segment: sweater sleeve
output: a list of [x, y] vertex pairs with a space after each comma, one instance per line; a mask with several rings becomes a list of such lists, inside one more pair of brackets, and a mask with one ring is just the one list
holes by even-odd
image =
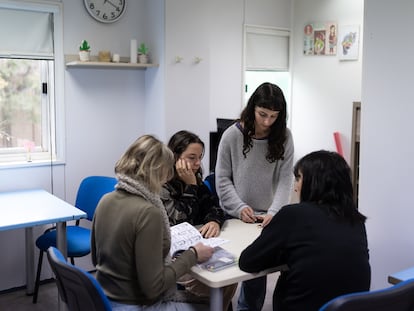
[[181, 185], [177, 182], [173, 183], [169, 182], [163, 186], [160, 196], [163, 203], [167, 212], [169, 219], [170, 225], [175, 225], [180, 223], [185, 222], [193, 223], [193, 220], [197, 217], [198, 211], [198, 202], [197, 191], [198, 186], [194, 185], [182, 185], [183, 190], [179, 189]]
[[[212, 194], [205, 184], [200, 185], [198, 190], [198, 194], [200, 205], [200, 224], [205, 224], [211, 221], [217, 222], [221, 228], [225, 220], [225, 217], [223, 209], [220, 206], [218, 198], [216, 195]], [[196, 222], [195, 225], [199, 225]]]
[[207, 187], [203, 184], [198, 186], [194, 185], [186, 185], [178, 181], [174, 181], [166, 184], [163, 187], [160, 195], [168, 215], [169, 219], [170, 225], [175, 225], [184, 222], [188, 222], [193, 225], [202, 225], [210, 221], [216, 221], [221, 227], [224, 222], [224, 213], [214, 195], [211, 194]]
[[289, 203], [292, 190], [293, 180], [293, 169], [294, 149], [294, 145], [292, 135], [289, 129], [287, 129], [287, 137], [285, 145], [285, 149], [284, 158], [281, 162], [279, 169], [279, 176], [276, 187], [276, 190], [273, 201], [268, 211], [268, 214], [275, 215], [279, 209]]
[[233, 170], [232, 155], [237, 152], [237, 140], [235, 136], [238, 130], [235, 124], [226, 130], [223, 134], [219, 144], [215, 171], [216, 177], [216, 191], [222, 207], [224, 211], [233, 217], [240, 218], [241, 209], [247, 205], [247, 204], [241, 200], [235, 188], [233, 181]]
[[283, 255], [287, 244], [289, 233], [292, 229], [292, 223], [286, 209], [291, 207], [286, 206], [275, 215], [270, 222], [262, 231], [259, 237], [242, 252], [239, 259], [239, 266], [241, 270], [251, 273], [255, 273], [267, 269], [281, 265], [286, 263]]
[[195, 254], [191, 251], [186, 251], [175, 261], [168, 265], [164, 264], [163, 243], [163, 232], [164, 224], [159, 210], [155, 209], [150, 209], [146, 215], [140, 219], [140, 224], [137, 224], [137, 230], [135, 242], [135, 262], [139, 286], [143, 291], [147, 298], [151, 300], [156, 299], [167, 290], [175, 286], [177, 278], [189, 272], [190, 268], [196, 263], [196, 259]]

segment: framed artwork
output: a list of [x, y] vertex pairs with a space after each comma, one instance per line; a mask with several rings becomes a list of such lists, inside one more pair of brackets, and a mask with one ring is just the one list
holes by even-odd
[[340, 26], [339, 30], [338, 43], [339, 48], [338, 51], [338, 56], [340, 60], [358, 60], [359, 52], [359, 38], [360, 34], [359, 25], [346, 25], [344, 26]]
[[331, 56], [337, 54], [337, 23], [333, 22], [314, 22], [308, 23], [304, 26], [304, 40], [303, 55], [319, 55], [324, 56], [326, 55]]

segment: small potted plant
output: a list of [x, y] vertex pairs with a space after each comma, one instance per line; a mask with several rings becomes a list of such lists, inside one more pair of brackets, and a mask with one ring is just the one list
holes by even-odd
[[148, 53], [149, 49], [148, 48], [145, 44], [146, 43], [141, 43], [138, 49], [138, 53], [139, 63], [145, 64], [148, 63]]
[[79, 53], [80, 61], [89, 61], [90, 57], [90, 47], [89, 43], [85, 40], [83, 40], [80, 45], [79, 48]]

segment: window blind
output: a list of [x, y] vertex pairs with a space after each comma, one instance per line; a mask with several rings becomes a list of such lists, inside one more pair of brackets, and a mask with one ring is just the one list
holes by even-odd
[[281, 30], [272, 28], [245, 25], [245, 42], [246, 64], [246, 70], [286, 71], [289, 71], [289, 40], [290, 32], [287, 30]]
[[0, 49], [0, 57], [17, 58], [26, 58], [53, 59], [54, 50], [53, 41], [53, 14], [50, 12], [32, 11], [9, 8], [0, 8], [0, 36], [1, 40]]

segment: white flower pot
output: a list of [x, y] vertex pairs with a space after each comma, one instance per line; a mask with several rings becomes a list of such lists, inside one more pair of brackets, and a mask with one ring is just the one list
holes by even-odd
[[139, 63], [144, 64], [148, 63], [148, 55], [144, 54], [140, 54], [138, 55]]
[[81, 61], [85, 62], [90, 60], [90, 51], [79, 51], [79, 55], [80, 61]]

